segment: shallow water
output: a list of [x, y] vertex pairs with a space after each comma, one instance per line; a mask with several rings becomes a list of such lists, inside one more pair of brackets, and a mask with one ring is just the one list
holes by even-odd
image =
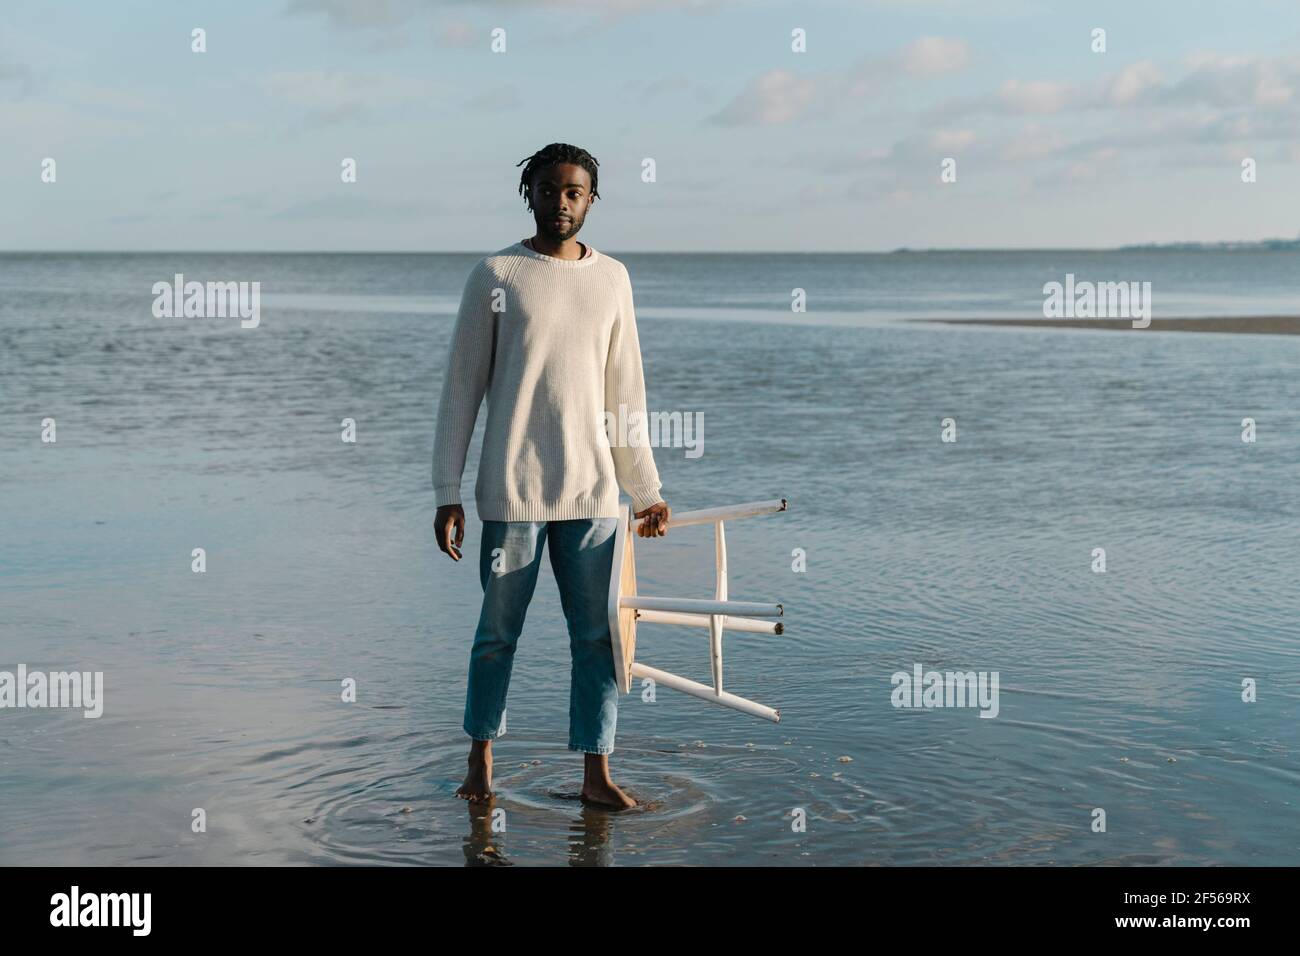
[[[791, 511], [728, 525], [733, 599], [784, 601], [786, 634], [727, 637], [728, 689], [782, 709], [778, 726], [661, 689], [654, 704], [630, 694], [621, 704], [614, 777], [646, 806], [621, 815], [580, 806], [581, 757], [567, 751], [568, 647], [553, 578], [545, 562], [514, 670], [507, 735], [494, 748], [504, 826], [455, 798], [468, 744], [460, 729], [469, 646], [478, 612], [478, 522], [470, 507], [465, 562], [454, 566], [433, 545], [429, 455], [451, 313], [473, 256], [49, 256], [0, 256], [0, 669], [104, 671], [105, 716], [56, 709], [0, 711], [0, 863], [820, 864], [1025, 863], [1295, 864], [1300, 845], [1298, 736], [1300, 341], [1287, 337], [962, 328], [894, 323], [891, 307], [866, 308], [880, 263], [825, 257], [710, 257], [715, 272], [675, 257], [631, 256], [651, 408], [704, 413], [704, 455], [657, 450], [666, 499], [678, 510], [787, 495]], [[242, 331], [233, 319], [154, 320], [149, 286], [181, 270], [190, 278], [261, 279], [265, 293], [261, 327]], [[637, 550], [644, 593], [710, 597], [713, 549], [707, 528], [681, 528]], [[890, 674], [927, 669], [999, 672], [1000, 713], [987, 720], [972, 709], [895, 710]], [[704, 631], [645, 625], [639, 644], [645, 662], [707, 681]], [[922, 270], [912, 295], [929, 310], [967, 275], [994, 275], [973, 297], [1028, 301], [1020, 282], [967, 262]], [[1237, 270], [1281, 287], [1291, 273], [1276, 262]], [[809, 288], [810, 315], [780, 313], [792, 286]], [[58, 419], [58, 443], [38, 441], [43, 417]], [[341, 418], [357, 419], [357, 445], [339, 441]], [[190, 572], [192, 548], [207, 548], [207, 573]], [[1011, 271], [1022, 278], [1042, 271], [1032, 253]], [[1258, 442], [1239, 440], [1244, 416], [1258, 420]], [[938, 440], [944, 417], [957, 419], [958, 442]], [[357, 703], [339, 700], [344, 677], [357, 680]], [[1258, 702], [1241, 702], [1242, 679], [1258, 681]], [[207, 833], [191, 833], [192, 809], [207, 811]], [[1107, 573], [1091, 572], [1093, 548], [1106, 548]], [[807, 572], [791, 571], [791, 549], [806, 550]], [[1106, 809], [1107, 832], [1090, 831], [1095, 807]], [[463, 487], [473, 490], [477, 435]]]

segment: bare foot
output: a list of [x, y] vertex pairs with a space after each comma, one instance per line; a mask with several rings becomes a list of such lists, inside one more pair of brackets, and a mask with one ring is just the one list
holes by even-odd
[[470, 802], [486, 802], [494, 796], [491, 789], [491, 774], [492, 766], [491, 741], [477, 741], [473, 742], [468, 760], [468, 772], [464, 782], [456, 792], [457, 796]]
[[637, 801], [628, 795], [613, 782], [609, 775], [607, 755], [587, 753], [585, 757], [584, 768], [584, 782], [579, 798], [585, 803], [620, 810], [628, 809], [637, 805]]

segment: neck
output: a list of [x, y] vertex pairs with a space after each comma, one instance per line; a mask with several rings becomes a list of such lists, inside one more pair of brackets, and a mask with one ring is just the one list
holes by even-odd
[[528, 244], [537, 252], [561, 259], [577, 260], [585, 257], [586, 247], [573, 237], [563, 240], [557, 240], [537, 234], [529, 239]]

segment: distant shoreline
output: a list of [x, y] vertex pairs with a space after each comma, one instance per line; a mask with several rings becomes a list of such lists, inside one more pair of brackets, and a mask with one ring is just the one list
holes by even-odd
[[[1079, 247], [1065, 246], [1032, 246], [898, 247], [869, 250], [818, 250], [800, 249], [768, 250], [657, 250], [611, 249], [609, 254], [623, 255], [695, 256], [704, 255], [752, 256], [948, 256], [956, 254], [1084, 254], [1155, 253], [1293, 253], [1300, 252], [1300, 239], [1276, 239], [1181, 242]], [[205, 249], [131, 248], [70, 248], [62, 249], [0, 248], [0, 256], [25, 257], [54, 256], [113, 256], [208, 255], [252, 256], [271, 255], [300, 256], [331, 255], [335, 256], [440, 255], [482, 256], [497, 250], [498, 246], [477, 250], [460, 248], [448, 250], [414, 249], [257, 249], [209, 248]]]
[[1172, 331], [1217, 333], [1300, 335], [1300, 316], [1245, 316], [1240, 317], [1188, 318], [1153, 318], [1148, 328], [1133, 328], [1131, 319], [1116, 318], [1056, 319], [920, 319], [911, 321], [958, 325], [1102, 329], [1138, 333], [1157, 331]]

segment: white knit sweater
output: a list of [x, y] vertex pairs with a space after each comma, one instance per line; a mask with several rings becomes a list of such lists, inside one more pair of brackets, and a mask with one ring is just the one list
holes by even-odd
[[[542, 521], [618, 516], [619, 485], [631, 496], [634, 513], [658, 502], [661, 484], [649, 444], [642, 364], [629, 275], [624, 264], [593, 249], [585, 259], [563, 261], [516, 243], [478, 261], [467, 279], [450, 345], [434, 443], [432, 476], [437, 505], [460, 503], [460, 483], [479, 407], [486, 393], [488, 412], [474, 497], [481, 520]], [[620, 422], [625, 422], [629, 441], [620, 446]]]

